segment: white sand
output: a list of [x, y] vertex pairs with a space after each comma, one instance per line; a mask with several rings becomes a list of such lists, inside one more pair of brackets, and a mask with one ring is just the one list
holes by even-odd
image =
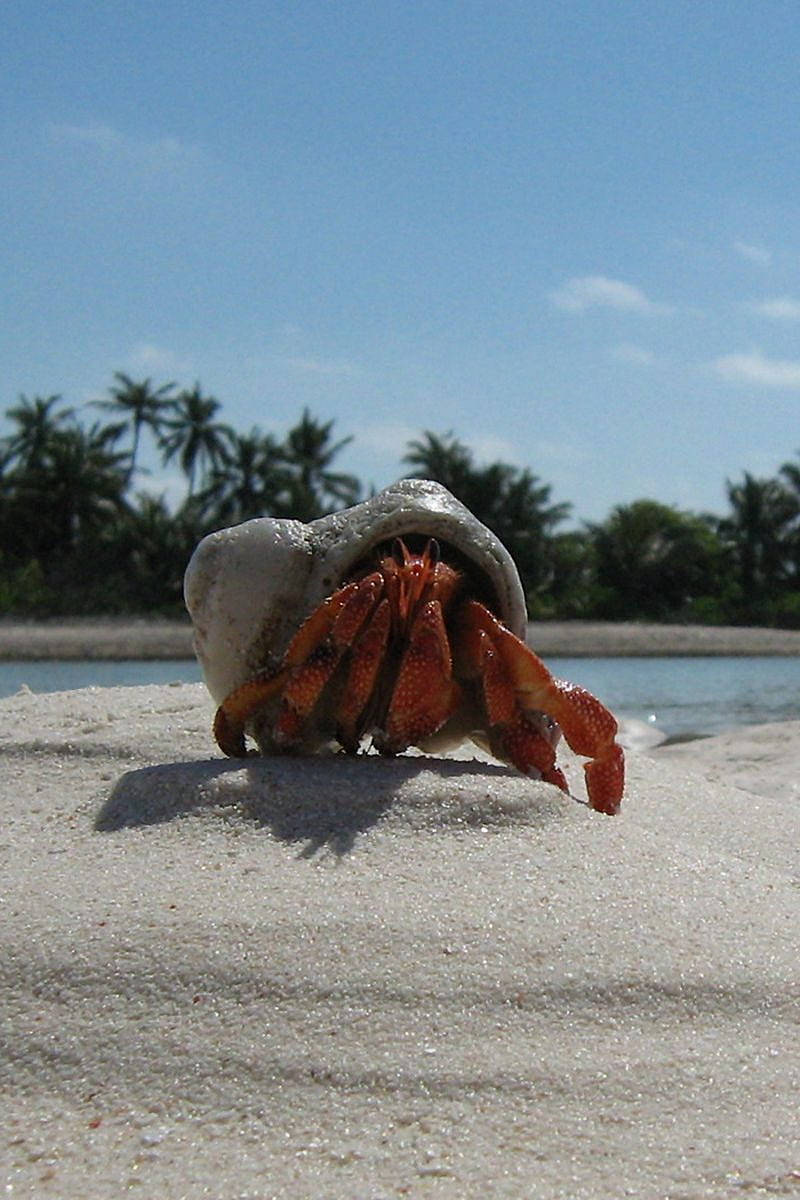
[[215, 756], [208, 729], [212, 707], [201, 685], [16, 696], [0, 703], [2, 923], [0, 927], [0, 1174], [7, 1196], [194, 1198], [414, 1197], [673, 1198], [800, 1195], [798, 1000], [798, 779], [800, 722], [630, 756], [629, 788], [621, 816], [608, 819], [496, 766], [415, 759], [227, 762]]

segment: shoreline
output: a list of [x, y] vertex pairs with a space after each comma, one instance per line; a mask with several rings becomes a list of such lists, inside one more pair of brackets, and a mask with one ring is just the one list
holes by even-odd
[[708, 656], [741, 657], [800, 657], [800, 631], [756, 627], [691, 625], [623, 622], [566, 621], [562, 622], [531, 622], [528, 628], [528, 643], [542, 656], [585, 657], [702, 657]]
[[[800, 656], [800, 631], [750, 627], [681, 625], [627, 622], [554, 621], [529, 623], [528, 642], [543, 657], [601, 657]], [[74, 660], [180, 660], [194, 658], [191, 624], [187, 621], [138, 618], [95, 618], [89, 617], [39, 621], [0, 620], [0, 661]]]

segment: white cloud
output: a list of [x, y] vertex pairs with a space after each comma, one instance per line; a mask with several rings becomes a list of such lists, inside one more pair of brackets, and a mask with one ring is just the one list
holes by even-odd
[[717, 374], [730, 381], [753, 384], [775, 388], [800, 388], [800, 361], [767, 358], [757, 351], [746, 354], [734, 354], [717, 358], [711, 365]]
[[138, 168], [151, 171], [174, 170], [195, 164], [200, 158], [200, 151], [197, 147], [170, 136], [143, 138], [127, 134], [106, 123], [98, 122], [89, 122], [85, 124], [51, 123], [48, 128], [55, 140], [66, 145], [87, 147], [110, 159], [123, 160]]
[[602, 307], [634, 312], [646, 313], [665, 311], [665, 307], [650, 300], [640, 288], [629, 283], [599, 275], [592, 275], [570, 278], [561, 287], [550, 293], [550, 299], [557, 307], [569, 312], [582, 312], [593, 307]]
[[753, 303], [747, 307], [756, 314], [776, 321], [800, 321], [800, 301], [788, 296], [784, 296]]
[[772, 260], [772, 253], [762, 245], [736, 240], [733, 244], [733, 248], [741, 257], [755, 265], [763, 267], [769, 266]]
[[636, 344], [625, 342], [612, 347], [609, 352], [611, 358], [616, 361], [636, 366], [649, 366], [655, 362], [655, 357], [652, 352]]

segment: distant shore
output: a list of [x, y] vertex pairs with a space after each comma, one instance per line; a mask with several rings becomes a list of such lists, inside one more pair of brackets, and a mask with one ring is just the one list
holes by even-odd
[[[737, 656], [800, 656], [800, 631], [753, 628], [631, 623], [575, 622], [533, 622], [529, 628], [529, 643], [544, 657], [568, 657]], [[188, 621], [172, 620], [79, 618], [38, 622], [0, 621], [0, 660], [71, 660], [96, 659], [179, 660], [193, 657], [192, 630]]]

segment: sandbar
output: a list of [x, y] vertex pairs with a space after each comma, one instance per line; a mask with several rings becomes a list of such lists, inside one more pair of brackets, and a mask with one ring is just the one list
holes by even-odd
[[[734, 626], [706, 626], [628, 622], [555, 621], [530, 623], [528, 641], [543, 656], [597, 657], [602, 656], [800, 656], [800, 631]], [[0, 620], [0, 660], [58, 659], [63, 660], [103, 659], [187, 659], [193, 657], [192, 631], [188, 620], [106, 619], [88, 617], [37, 622], [31, 621]]]

